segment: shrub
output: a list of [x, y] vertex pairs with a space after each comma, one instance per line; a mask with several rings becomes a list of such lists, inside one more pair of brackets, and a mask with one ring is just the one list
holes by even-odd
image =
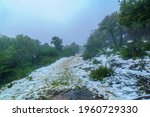
[[82, 55], [83, 59], [85, 60], [90, 59], [95, 56], [96, 56], [96, 54], [93, 49], [92, 51], [89, 50], [84, 50], [83, 54]]
[[15, 84], [11, 83], [7, 85], [7, 88], [10, 88]]
[[121, 51], [121, 56], [123, 59], [127, 59], [132, 58], [132, 54], [130, 50], [128, 49], [130, 48], [122, 48]]
[[80, 47], [81, 46], [77, 45], [74, 41], [71, 45], [64, 46], [63, 49], [62, 56], [66, 57], [75, 56], [75, 54], [79, 53]]
[[84, 60], [91, 59], [93, 56], [88, 53], [84, 52], [82, 56]]
[[95, 59], [93, 60], [93, 64], [100, 64], [101, 62]]
[[128, 46], [121, 49], [121, 57], [124, 59], [130, 59], [131, 58], [135, 59], [136, 58], [140, 58], [146, 55], [146, 52], [145, 51], [143, 42], [139, 41], [141, 42], [134, 42], [130, 44], [126, 45]]
[[28, 80], [31, 81], [34, 79], [30, 76], [31, 77], [27, 77]]
[[144, 50], [146, 51], [150, 51], [150, 41], [148, 41], [144, 43]]
[[104, 67], [105, 66], [100, 66], [98, 69], [91, 71], [90, 76], [91, 77], [95, 80], [97, 80], [102, 81], [105, 77], [109, 77], [114, 74], [114, 72], [112, 68], [107, 68], [106, 66]]

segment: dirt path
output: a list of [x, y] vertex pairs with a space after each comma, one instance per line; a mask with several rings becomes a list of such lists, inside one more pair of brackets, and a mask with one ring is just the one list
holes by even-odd
[[78, 64], [76, 63], [80, 62], [79, 55], [75, 55], [77, 56], [72, 57], [69, 59], [65, 61], [60, 65], [61, 73], [59, 77], [60, 77], [59, 80], [59, 87], [62, 83], [62, 87], [64, 83], [64, 85], [72, 86], [71, 88], [65, 91], [60, 91], [62, 92], [58, 93], [51, 98], [49, 99], [54, 100], [87, 100], [98, 99], [102, 99], [98, 97], [96, 97], [91, 93], [93, 92], [91, 92], [86, 89], [85, 89], [82, 87], [79, 88], [80, 84], [80, 82], [79, 77], [78, 79], [76, 75], [75, 77], [75, 73], [74, 75], [71, 68], [71, 65]]

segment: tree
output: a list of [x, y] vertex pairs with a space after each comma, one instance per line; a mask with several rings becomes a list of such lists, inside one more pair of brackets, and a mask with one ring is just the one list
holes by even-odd
[[15, 41], [15, 47], [17, 51], [17, 54], [18, 52], [16, 59], [17, 57], [17, 61], [20, 65], [20, 63], [23, 64], [23, 63], [26, 64], [32, 64], [35, 60], [38, 55], [39, 47], [40, 42], [36, 40], [31, 39], [29, 36], [24, 35], [20, 34], [21, 35], [17, 35]]
[[110, 15], [107, 15], [98, 25], [98, 29], [97, 29], [92, 33], [88, 39], [88, 40], [85, 46], [85, 50], [83, 56], [86, 59], [96, 56], [99, 52], [105, 48], [113, 48], [118, 49], [122, 47], [124, 40], [123, 35], [125, 34], [124, 27], [119, 24], [118, 17], [118, 12], [115, 12]]
[[104, 30], [109, 32], [112, 37], [112, 41], [113, 40], [116, 47], [117, 47], [117, 44], [114, 33], [115, 29], [115, 28], [116, 23], [114, 19], [113, 21], [110, 17], [112, 16], [106, 16], [102, 22], [101, 22], [99, 26], [99, 30], [105, 31]]
[[1, 83], [5, 82], [9, 80], [9, 78], [7, 78], [8, 74], [9, 74], [10, 76], [13, 71], [12, 67], [15, 65], [14, 60], [15, 60], [16, 52], [16, 51], [13, 44], [13, 39], [9, 38], [6, 36], [0, 36], [0, 86], [1, 84]]
[[60, 38], [55, 36], [55, 37], [52, 38], [51, 44], [54, 44], [55, 47], [58, 52], [62, 52], [62, 46], [63, 48], [62, 43], [62, 39], [60, 39]]
[[138, 25], [143, 26], [144, 26], [150, 23], [150, 1], [148, 0], [122, 0], [120, 3], [120, 23], [123, 25], [134, 28], [134, 23], [138, 23], [136, 24], [141, 23]]
[[15, 58], [16, 52], [15, 48], [14, 48], [10, 46], [11, 47], [9, 47], [3, 51], [0, 51], [0, 56], [1, 54], [0, 61], [0, 74], [6, 72], [10, 71], [11, 70], [7, 68], [12, 67], [13, 63], [13, 61]]
[[71, 45], [64, 46], [63, 51], [63, 56], [73, 56], [79, 52], [79, 45], [78, 45], [74, 42], [72, 43], [71, 44]]
[[107, 46], [108, 40], [107, 41], [108, 37], [107, 39], [108, 35], [107, 34], [97, 29], [98, 30], [96, 30], [92, 33], [88, 39], [88, 40], [84, 47], [85, 47], [84, 54], [83, 52], [83, 57], [84, 59], [88, 59], [93, 57], [97, 55], [95, 54], [98, 54], [100, 51], [101, 50], [105, 47]]
[[[121, 47], [122, 46], [123, 38], [123, 28], [120, 24], [119, 26], [118, 19], [118, 14], [119, 13], [115, 12], [110, 15], [106, 16], [103, 20], [99, 25], [99, 29], [100, 31], [104, 31], [108, 32], [111, 36], [111, 38], [116, 48], [117, 47]], [[120, 37], [119, 35], [120, 39], [119, 37], [119, 43], [117, 43], [117, 38], [119, 33]]]
[[31, 37], [24, 35], [20, 34], [13, 38], [1, 35], [0, 38], [0, 86], [17, 79], [24, 77], [33, 70], [41, 66], [49, 64], [53, 62], [60, 57], [57, 50], [53, 47], [48, 44], [49, 43], [41, 44], [40, 41], [31, 38]]
[[139, 40], [142, 35], [142, 33], [141, 33], [143, 28], [150, 27], [150, 1], [148, 0], [122, 0], [120, 3], [120, 9], [119, 20], [120, 24], [130, 29], [133, 29], [131, 30], [132, 35], [135, 35], [132, 37], [136, 37], [134, 39], [135, 41]]
[[79, 51], [79, 45], [78, 45], [74, 42], [72, 43], [70, 44], [72, 45], [70, 45], [74, 54], [78, 53]]

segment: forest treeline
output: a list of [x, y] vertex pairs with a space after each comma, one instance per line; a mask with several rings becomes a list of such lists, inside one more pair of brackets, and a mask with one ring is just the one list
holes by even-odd
[[98, 25], [98, 27], [90, 36], [85, 46], [85, 50], [83, 56], [84, 59], [89, 59], [95, 56], [107, 48], [112, 48], [115, 52], [118, 51], [123, 58], [126, 59], [146, 56], [148, 54], [145, 52], [150, 50], [150, 0], [122, 0], [118, 3], [120, 3], [120, 7], [119, 11], [106, 16]]
[[20, 34], [13, 38], [8, 37], [3, 35], [0, 36], [0, 86], [4, 85], [5, 84], [14, 80], [19, 79], [26, 76], [29, 73], [35, 69], [45, 65], [51, 64], [52, 63], [61, 57], [72, 56], [79, 52], [79, 46], [74, 41], [72, 44], [65, 46], [63, 46], [63, 40], [58, 37], [53, 37], [51, 42], [42, 44], [39, 40], [32, 39], [31, 37], [24, 35]]

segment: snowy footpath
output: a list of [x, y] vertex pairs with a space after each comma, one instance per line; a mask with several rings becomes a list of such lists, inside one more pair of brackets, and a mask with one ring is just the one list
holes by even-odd
[[[67, 92], [72, 90], [81, 89], [86, 92], [87, 91], [91, 92], [94, 100], [96, 96], [102, 99], [134, 99], [140, 96], [147, 95], [150, 91], [148, 88], [150, 87], [150, 58], [146, 57], [143, 59], [132, 60], [132, 59], [127, 60], [123, 60], [117, 55], [112, 55], [108, 56], [104, 55], [99, 56], [85, 62], [80, 55], [75, 55], [77, 56], [67, 58], [63, 58], [50, 65], [46, 67], [43, 67], [34, 71], [28, 76], [20, 80], [14, 81], [8, 84], [4, 87], [0, 89], [0, 100], [7, 99], [18, 100], [22, 99], [22, 100], [26, 99], [30, 100], [43, 99], [55, 99], [55, 96], [63, 93], [61, 92]], [[114, 68], [115, 73], [113, 76], [105, 78], [103, 81], [95, 81], [90, 78], [89, 75], [91, 71], [99, 67], [100, 66], [106, 66]], [[61, 96], [60, 95], [60, 99], [69, 99], [69, 98]], [[98, 64], [93, 64], [94, 60], [98, 61]], [[143, 85], [147, 85], [145, 86], [143, 88]], [[72, 94], [73, 96], [73, 91]]]
[[50, 99], [54, 94], [58, 92], [65, 91], [76, 88], [76, 84], [78, 83], [78, 78], [77, 78], [71, 73], [70, 66], [71, 64], [75, 64], [71, 61], [75, 58], [76, 60], [76, 57], [72, 57], [68, 58], [63, 58], [50, 65], [46, 67], [43, 67], [32, 72], [29, 76], [24, 78], [20, 80], [15, 81], [7, 85], [0, 90], [0, 99]]

